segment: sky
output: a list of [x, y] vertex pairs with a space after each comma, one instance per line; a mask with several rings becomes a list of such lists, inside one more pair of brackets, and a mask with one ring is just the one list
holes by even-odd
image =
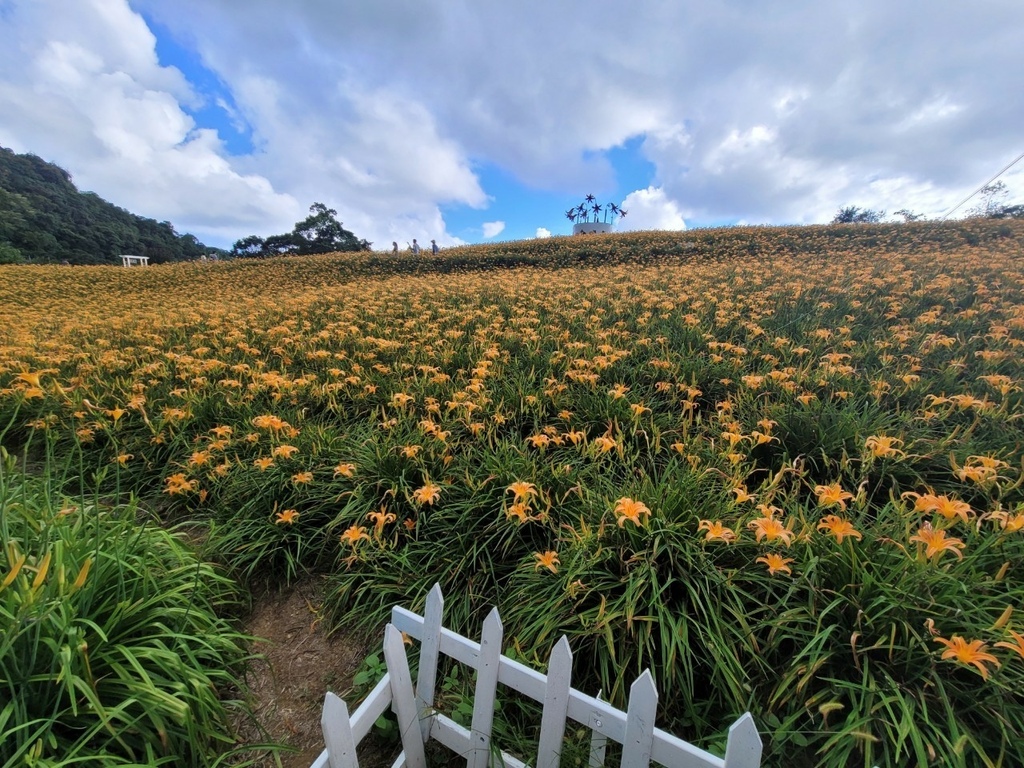
[[[228, 248], [240, 237], [289, 232], [316, 201], [335, 209], [346, 228], [382, 249], [435, 239], [441, 246], [572, 234], [567, 212], [589, 195], [629, 212], [611, 219], [617, 231], [734, 225], [825, 223], [845, 206], [942, 216], [1024, 153], [1024, 3], [1019, 0], [843, 0], [616, 0], [515, 0], [0, 0], [0, 146], [41, 157], [70, 171], [75, 184], [139, 215], [170, 222], [209, 245]], [[1023, 160], [1002, 175], [1010, 202], [1024, 202]], [[979, 203], [976, 197], [951, 214], [957, 218]]]

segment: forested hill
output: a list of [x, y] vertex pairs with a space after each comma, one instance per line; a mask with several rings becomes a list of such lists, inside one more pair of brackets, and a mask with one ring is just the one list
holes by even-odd
[[79, 192], [65, 170], [34, 155], [22, 154], [0, 147], [0, 263], [20, 263], [120, 264], [118, 256], [124, 254], [148, 256], [153, 263], [194, 259], [214, 249], [205, 246], [192, 235], [178, 235], [171, 224], [137, 216], [104, 200], [93, 192]]

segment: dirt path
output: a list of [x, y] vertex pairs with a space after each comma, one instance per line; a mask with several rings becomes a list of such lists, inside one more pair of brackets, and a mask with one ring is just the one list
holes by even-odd
[[[321, 617], [322, 581], [306, 580], [282, 592], [271, 592], [254, 598], [254, 608], [245, 626], [245, 631], [266, 640], [253, 649], [265, 657], [252, 663], [245, 678], [263, 734], [252, 723], [240, 724], [240, 738], [246, 742], [276, 741], [297, 749], [298, 753], [280, 753], [282, 768], [308, 768], [323, 749], [320, 717], [325, 691], [333, 691], [344, 698], [351, 686], [353, 677], [371, 648], [383, 640], [338, 632], [329, 638]], [[360, 747], [360, 765], [369, 768], [391, 765], [397, 751], [374, 740], [372, 732]], [[263, 752], [257, 768], [268, 768], [275, 765], [273, 756]]]

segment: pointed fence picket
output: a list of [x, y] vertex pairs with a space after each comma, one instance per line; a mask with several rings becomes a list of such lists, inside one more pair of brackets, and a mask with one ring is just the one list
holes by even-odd
[[[327, 692], [321, 721], [326, 747], [310, 768], [358, 768], [356, 747], [390, 705], [397, 716], [403, 749], [393, 767], [426, 768], [424, 744], [433, 739], [465, 760], [467, 768], [527, 768], [520, 759], [492, 748], [491, 737], [498, 683], [543, 704], [536, 768], [558, 768], [567, 718], [592, 730], [589, 767], [604, 767], [607, 741], [622, 744], [622, 768], [645, 768], [653, 762], [669, 768], [759, 768], [763, 746], [750, 713], [744, 714], [730, 727], [725, 755], [722, 759], [654, 727], [658, 696], [650, 671], [646, 671], [632, 684], [626, 713], [571, 688], [572, 654], [564, 635], [552, 650], [546, 676], [500, 654], [504, 630], [496, 608], [485, 619], [479, 644], [442, 627], [443, 597], [438, 584], [428, 594], [423, 617], [396, 606], [385, 632], [384, 649], [387, 673], [352, 715], [341, 698]], [[438, 661], [441, 654], [477, 671], [471, 729], [467, 729], [433, 708]], [[413, 687], [402, 633], [421, 642], [418, 677]]]

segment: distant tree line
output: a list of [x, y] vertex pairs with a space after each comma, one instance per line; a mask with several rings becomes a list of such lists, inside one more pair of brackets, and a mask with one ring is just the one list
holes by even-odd
[[[968, 217], [997, 219], [1014, 218], [1024, 218], [1024, 204], [1008, 204], [1009, 190], [1002, 181], [983, 186], [978, 192], [982, 201], [968, 212]], [[887, 212], [870, 209], [863, 209], [856, 206], [848, 206], [840, 209], [832, 220], [832, 224], [847, 223], [880, 223], [885, 217]], [[907, 222], [923, 220], [925, 216], [907, 209], [902, 209], [892, 214]]]
[[93, 192], [79, 192], [67, 171], [32, 154], [19, 154], [0, 146], [0, 263], [22, 263], [120, 264], [118, 256], [124, 254], [146, 256], [154, 263], [190, 260], [215, 251], [190, 234], [178, 235], [170, 222], [160, 222], [135, 215], [104, 200]]
[[252, 235], [235, 242], [230, 255], [241, 258], [254, 258], [285, 255], [308, 255], [335, 252], [369, 251], [372, 244], [366, 240], [357, 238], [353, 233], [345, 229], [337, 217], [337, 211], [315, 201], [310, 207], [310, 215], [296, 224], [290, 233], [275, 235], [264, 238]]

